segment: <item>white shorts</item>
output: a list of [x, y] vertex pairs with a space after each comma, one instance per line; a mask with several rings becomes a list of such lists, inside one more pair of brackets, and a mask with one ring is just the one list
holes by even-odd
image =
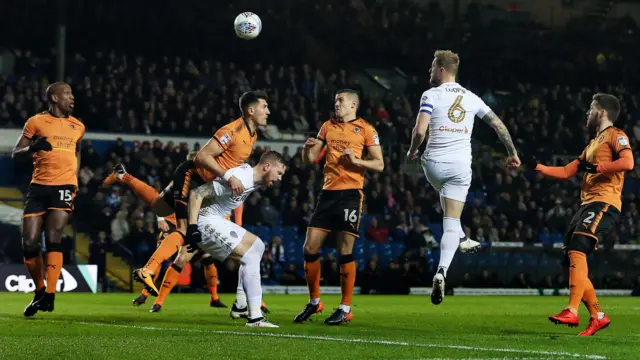
[[240, 226], [222, 217], [216, 216], [200, 216], [198, 220], [198, 228], [202, 237], [202, 241], [198, 244], [201, 249], [220, 261], [224, 261], [233, 251], [241, 241], [247, 231]]
[[432, 186], [439, 192], [442, 197], [462, 202], [466, 202], [466, 200], [472, 177], [471, 165], [467, 162], [453, 163], [442, 163], [422, 158], [422, 166], [427, 179]]

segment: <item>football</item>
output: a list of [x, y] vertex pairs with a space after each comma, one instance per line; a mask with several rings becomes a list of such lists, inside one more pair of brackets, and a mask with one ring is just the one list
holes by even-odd
[[236, 17], [234, 23], [234, 29], [237, 36], [243, 39], [248, 40], [256, 38], [260, 34], [262, 27], [261, 18], [260, 20], [259, 16], [251, 12], [243, 12]]

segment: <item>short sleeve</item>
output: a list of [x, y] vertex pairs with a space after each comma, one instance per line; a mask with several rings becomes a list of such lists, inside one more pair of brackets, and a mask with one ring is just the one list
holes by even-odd
[[433, 100], [434, 102], [433, 95], [429, 91], [425, 91], [422, 95], [420, 102], [420, 106], [419, 111], [421, 113], [426, 113], [430, 115], [432, 114], [433, 110]]
[[33, 139], [37, 134], [36, 120], [33, 118], [29, 118], [31, 119], [28, 119], [24, 126], [22, 135], [29, 140], [33, 140]]
[[227, 186], [223, 185], [220, 181], [216, 180], [211, 183], [213, 187], [214, 192], [216, 196], [221, 196], [226, 195], [226, 194], [231, 192], [231, 191]]
[[234, 134], [233, 133], [230, 129], [225, 126], [225, 127], [220, 128], [214, 135], [214, 139], [216, 139], [223, 149], [226, 150], [228, 149], [232, 142]]
[[321, 127], [316, 137], [320, 140], [326, 143], [327, 124], [327, 122], [325, 122]]
[[368, 126], [365, 135], [365, 146], [368, 147], [375, 146], [379, 146], [380, 144], [379, 136], [376, 130], [373, 126]]
[[478, 107], [477, 116], [480, 118], [482, 118], [492, 111], [490, 107], [479, 97], [476, 96], [478, 103]]
[[609, 143], [612, 149], [613, 153], [618, 154], [624, 150], [631, 149], [629, 140], [627, 135], [623, 131], [619, 131], [611, 136]]

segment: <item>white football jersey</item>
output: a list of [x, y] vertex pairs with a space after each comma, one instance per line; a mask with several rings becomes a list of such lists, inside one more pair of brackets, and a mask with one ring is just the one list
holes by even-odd
[[492, 110], [477, 95], [454, 82], [447, 82], [423, 92], [420, 104], [420, 111], [432, 115], [429, 127], [429, 135], [426, 150], [423, 155], [425, 159], [438, 162], [471, 162], [471, 136], [473, 129], [475, 116], [483, 117]]
[[226, 217], [236, 208], [243, 204], [250, 194], [260, 187], [254, 183], [253, 175], [254, 177], [253, 168], [248, 164], [244, 164], [228, 170], [233, 176], [240, 180], [244, 187], [244, 191], [241, 195], [233, 196], [231, 190], [228, 186], [226, 181], [221, 178], [217, 178], [212, 182], [202, 186], [212, 186], [215, 194], [215, 196], [204, 200], [199, 215], [202, 216], [213, 216]]

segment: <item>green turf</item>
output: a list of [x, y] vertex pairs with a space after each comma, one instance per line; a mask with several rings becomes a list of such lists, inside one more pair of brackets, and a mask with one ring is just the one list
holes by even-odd
[[[306, 301], [306, 297], [294, 295], [267, 295], [265, 299], [272, 312], [268, 319], [281, 325], [280, 329], [248, 329], [242, 321], [232, 322], [226, 309], [213, 309], [208, 306], [208, 296], [203, 294], [171, 294], [161, 313], [148, 313], [150, 302], [138, 308], [131, 305], [133, 294], [58, 294], [55, 312], [38, 314], [29, 320], [22, 317], [22, 310], [32, 296], [24, 294], [0, 293], [0, 359], [58, 359], [78, 356], [82, 359], [259, 359], [415, 359], [560, 359], [581, 358], [640, 359], [640, 300], [632, 298], [602, 298], [601, 303], [612, 319], [612, 326], [593, 337], [580, 338], [575, 335], [587, 326], [588, 314], [584, 311], [580, 327], [572, 329], [552, 325], [547, 320], [547, 316], [560, 310], [567, 300], [562, 297], [447, 297], [442, 305], [435, 307], [424, 296], [355, 296], [354, 321], [346, 326], [330, 327], [321, 323], [340, 299], [334, 296], [322, 297], [326, 305], [325, 313], [315, 316], [316, 321], [303, 324], [293, 324], [292, 319]], [[233, 296], [225, 294], [221, 297], [227, 304], [231, 304]]]

